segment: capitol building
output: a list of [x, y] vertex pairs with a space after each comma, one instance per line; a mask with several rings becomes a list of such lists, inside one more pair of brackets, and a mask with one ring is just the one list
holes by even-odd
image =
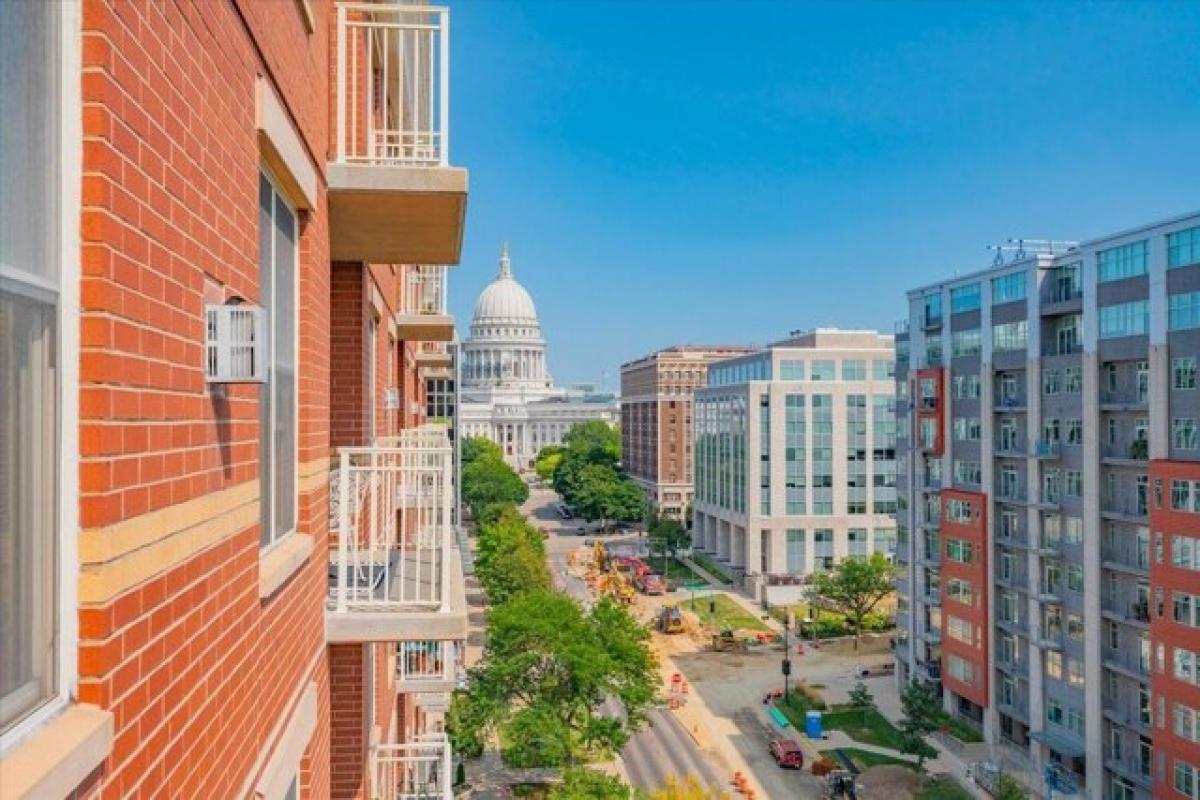
[[534, 303], [528, 291], [513, 277], [507, 246], [503, 247], [497, 276], [482, 292], [476, 301], [469, 335], [462, 345], [461, 384], [459, 425], [462, 436], [482, 436], [500, 445], [508, 462], [517, 469], [530, 467], [541, 447], [560, 443], [568, 430], [577, 423], [598, 419], [615, 425], [619, 417], [619, 404], [615, 399], [556, 388], [546, 365], [546, 347]]

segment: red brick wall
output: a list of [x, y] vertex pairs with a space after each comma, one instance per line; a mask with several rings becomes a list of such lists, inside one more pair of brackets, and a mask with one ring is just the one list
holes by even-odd
[[[1154, 493], [1149, 515], [1155, 556], [1151, 563], [1150, 577], [1152, 604], [1151, 629], [1152, 653], [1157, 654], [1159, 646], [1164, 647], [1164, 662], [1162, 672], [1155, 666], [1151, 679], [1151, 695], [1155, 703], [1164, 703], [1164, 712], [1161, 728], [1156, 715], [1153, 737], [1156, 759], [1165, 757], [1164, 770], [1155, 772], [1155, 797], [1173, 795], [1174, 760], [1178, 759], [1200, 768], [1200, 745], [1174, 735], [1173, 706], [1177, 702], [1200, 711], [1200, 687], [1174, 679], [1173, 649], [1179, 647], [1200, 653], [1200, 629], [1174, 622], [1172, 590], [1200, 593], [1200, 576], [1194, 571], [1172, 566], [1172, 535], [1183, 534], [1200, 539], [1200, 514], [1176, 511], [1171, 508], [1171, 479], [1200, 480], [1200, 462], [1176, 462], [1156, 460], [1150, 464], [1150, 478]], [[1160, 536], [1163, 543], [1159, 562], [1157, 542]], [[1161, 609], [1157, 606], [1159, 592], [1163, 595]]]
[[[987, 597], [990, 590], [987, 579], [988, 542], [987, 537], [987, 503], [985, 494], [952, 489], [940, 492], [942, 507], [941, 511], [942, 567], [941, 571], [943, 682], [947, 688], [983, 707], [988, 707], [988, 620]], [[947, 622], [950, 615], [969, 621], [972, 625], [976, 641], [972, 647], [948, 635]], [[965, 683], [950, 676], [946, 661], [951, 654], [972, 663], [974, 670], [974, 682]], [[969, 542], [973, 547], [973, 561], [969, 564], [963, 564], [946, 557], [946, 544], [953, 539]], [[973, 590], [974, 604], [969, 606], [950, 598], [947, 588], [951, 578], [969, 581]], [[952, 522], [946, 511], [949, 500], [960, 500], [970, 503], [972, 517], [969, 523]]]
[[359, 644], [331, 644], [328, 649], [331, 712], [330, 721], [331, 757], [330, 796], [340, 800], [366, 797], [366, 760], [367, 744], [363, 646]]
[[[255, 126], [256, 80], [270, 76], [318, 166], [324, 161], [327, 102], [327, 1], [312, 0], [317, 32], [306, 34], [297, 4], [226, 0], [143, 3], [83, 0], [84, 107], [80, 387], [81, 526], [93, 529], [257, 479], [259, 388], [243, 384], [215, 392], [202, 377], [203, 295], [206, 280], [222, 283], [226, 293], [258, 300], [257, 194], [260, 147]], [[256, 761], [297, 688], [310, 678], [322, 681], [323, 613], [326, 565], [315, 557], [265, 602], [258, 597], [259, 531], [253, 525], [105, 602], [80, 608], [79, 699], [113, 710], [116, 733], [112, 752], [94, 782], [106, 798], [158, 790], [170, 796], [232, 797], [254, 776]], [[300, 288], [299, 319], [299, 461], [308, 462], [328, 453], [328, 236], [323, 188], [314, 211], [300, 218]], [[321, 483], [300, 499], [298, 528], [317, 538], [317, 553], [325, 552], [327, 489]], [[309, 796], [324, 797], [327, 789], [316, 764]], [[324, 752], [326, 730], [319, 725], [312, 752]]]
[[362, 264], [336, 262], [331, 265], [330, 340], [329, 348], [331, 361], [330, 440], [331, 447], [348, 446], [363, 446], [366, 442], [365, 400], [363, 394], [367, 348], [365, 343], [366, 319], [366, 295]]

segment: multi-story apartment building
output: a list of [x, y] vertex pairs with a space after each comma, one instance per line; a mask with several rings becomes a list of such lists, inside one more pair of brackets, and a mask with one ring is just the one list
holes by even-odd
[[623, 364], [621, 368], [621, 428], [623, 464], [629, 475], [643, 488], [652, 507], [664, 517], [684, 521], [693, 500], [693, 410], [693, 392], [706, 384], [708, 366], [716, 361], [751, 352], [752, 348], [740, 346], [710, 346], [676, 345]]
[[440, 725], [466, 628], [465, 602], [453, 520], [452, 452], [444, 431], [424, 425], [423, 373], [444, 367], [454, 322], [444, 313], [447, 268], [460, 259], [467, 173], [449, 164], [447, 12], [385, 3], [61, 0], [0, 4], [0, 449], [0, 797], [14, 798], [166, 796], [296, 798], [451, 797], [452, 753]]
[[693, 535], [695, 546], [711, 554], [755, 597], [775, 603], [796, 601], [802, 591], [801, 578], [849, 556], [865, 556], [877, 550], [890, 554], [895, 548], [895, 399], [893, 337], [870, 331], [820, 329], [792, 336], [761, 351], [715, 363], [709, 368], [707, 386], [695, 392], [695, 505]]
[[1012, 745], [1037, 776], [1053, 762], [1090, 798], [1196, 797], [1200, 780], [1200, 611], [1200, 392], [1195, 370], [1200, 351], [1200, 215], [1191, 215], [1040, 253], [1020, 253], [1009, 263], [909, 292], [909, 318], [898, 341], [898, 382], [908, 410], [900, 441], [901, 543], [898, 556], [908, 567], [899, 583], [904, 634], [897, 645], [901, 681], [913, 677], [940, 684], [948, 710], [977, 722], [988, 741]]

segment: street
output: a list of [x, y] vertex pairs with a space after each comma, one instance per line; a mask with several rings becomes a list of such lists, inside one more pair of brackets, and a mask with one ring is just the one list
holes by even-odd
[[[628, 780], [637, 788], [652, 791], [664, 785], [670, 775], [683, 776], [694, 774], [704, 783], [720, 787], [729, 782], [732, 771], [715, 752], [701, 750], [677, 717], [666, 709], [656, 708], [648, 713], [648, 723], [633, 735], [620, 754]], [[578, 520], [563, 520], [554, 509], [553, 503], [557, 498], [552, 492], [534, 487], [522, 510], [533, 523], [551, 534], [546, 541], [548, 562], [556, 587], [587, 604], [592, 600], [587, 585], [568, 569], [567, 555], [581, 545], [583, 538], [574, 532], [583, 523]]]

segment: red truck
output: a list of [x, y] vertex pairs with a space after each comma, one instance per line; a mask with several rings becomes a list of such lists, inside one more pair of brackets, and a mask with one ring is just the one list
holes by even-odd
[[799, 744], [795, 741], [790, 739], [776, 739], [771, 742], [769, 749], [778, 766], [782, 768], [797, 769], [803, 769], [803, 754]]
[[634, 582], [636, 588], [643, 593], [647, 595], [662, 595], [666, 593], [667, 589], [666, 583], [660, 575], [648, 572], [644, 572], [635, 577]]

